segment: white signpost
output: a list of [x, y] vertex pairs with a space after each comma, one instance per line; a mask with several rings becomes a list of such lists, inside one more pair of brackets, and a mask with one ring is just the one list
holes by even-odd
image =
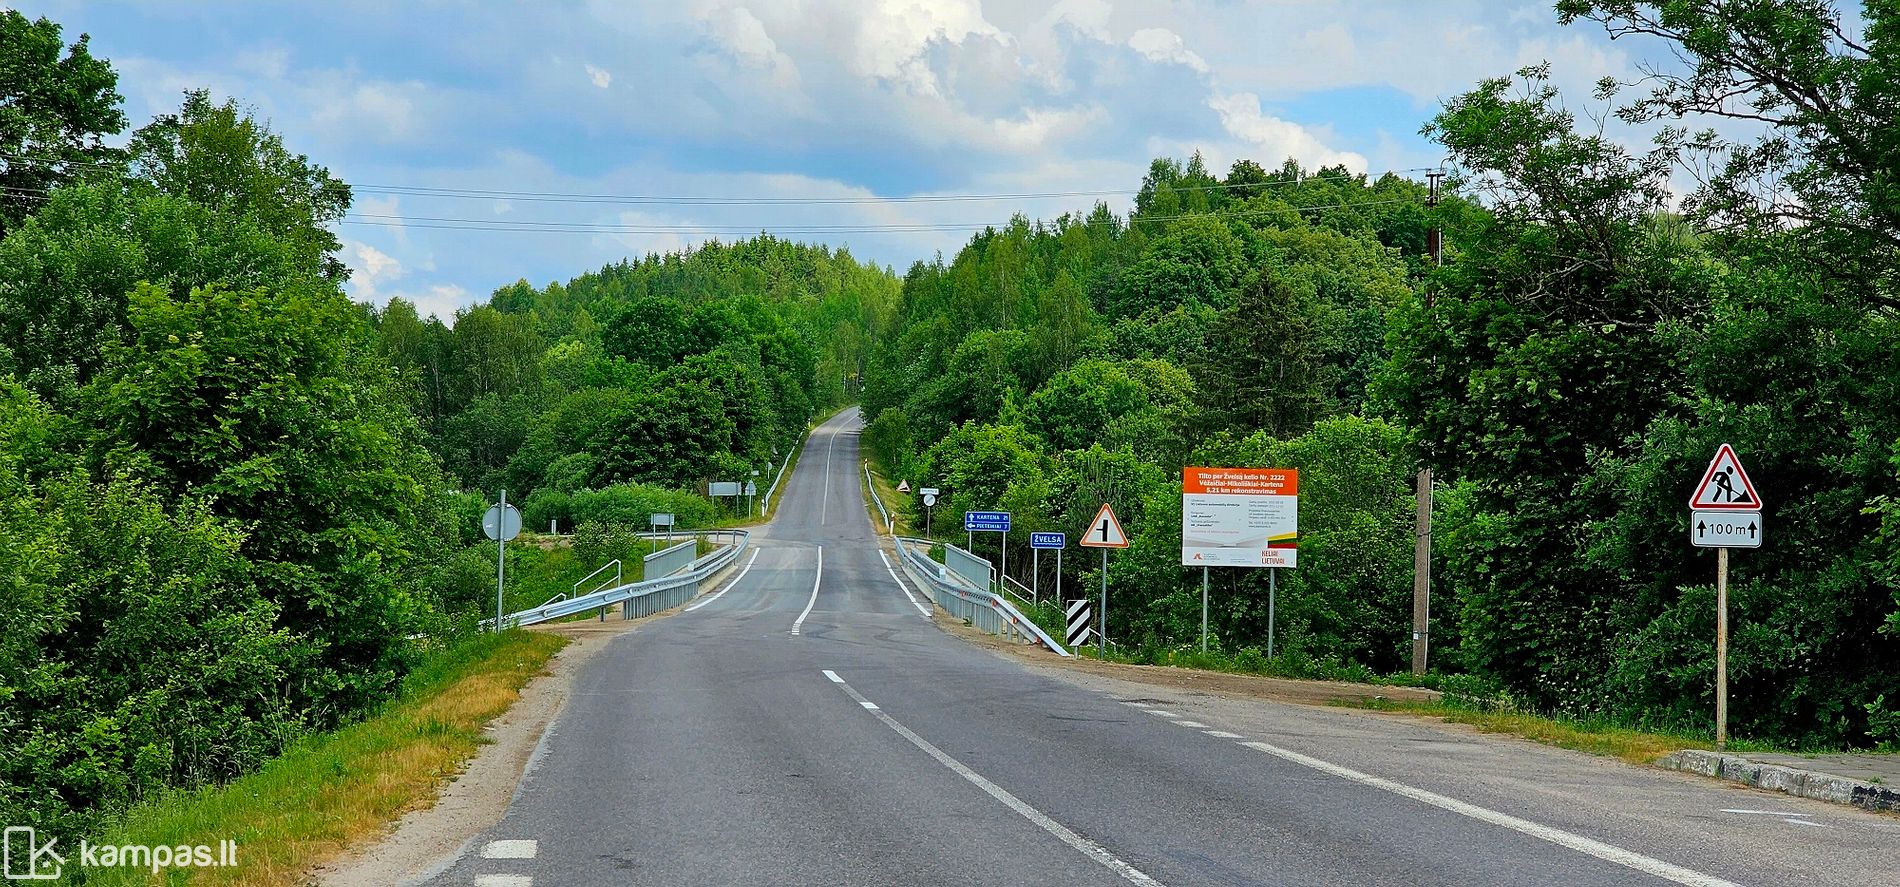
[[1690, 514], [1689, 529], [1692, 546], [1717, 548], [1716, 703], [1716, 742], [1718, 750], [1726, 748], [1727, 696], [1726, 664], [1728, 639], [1727, 600], [1727, 575], [1730, 548], [1759, 548], [1765, 532], [1761, 510], [1761, 499], [1732, 447], [1725, 443], [1720, 445], [1689, 501]]
[[926, 508], [926, 537], [930, 537], [932, 511], [940, 493], [940, 489], [929, 487], [924, 487], [919, 490], [922, 501]]
[[1273, 656], [1277, 597], [1277, 568], [1295, 568], [1298, 562], [1298, 473], [1297, 469], [1188, 467], [1183, 469], [1182, 565], [1203, 568], [1202, 648], [1205, 653], [1208, 643], [1209, 566], [1269, 567], [1268, 657]]

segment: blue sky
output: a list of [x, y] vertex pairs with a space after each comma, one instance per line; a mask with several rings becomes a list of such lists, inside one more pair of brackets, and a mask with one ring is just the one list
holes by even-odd
[[[358, 187], [353, 217], [341, 227], [354, 298], [380, 303], [398, 294], [443, 317], [520, 277], [539, 285], [633, 255], [769, 228], [904, 269], [912, 260], [955, 251], [975, 225], [1086, 208], [1094, 197], [921, 202], [887, 198], [1133, 190], [1151, 157], [1202, 151], [1219, 170], [1241, 156], [1272, 166], [1287, 157], [1375, 172], [1437, 165], [1442, 155], [1417, 132], [1441, 103], [1483, 78], [1549, 59], [1559, 83], [1580, 97], [1599, 76], [1635, 79], [1648, 46], [1611, 42], [1593, 24], [1559, 28], [1547, 3], [1447, 0], [1426, 3], [1199, 0], [1012, 2], [969, 0], [677, 0], [660, 3], [342, 3], [24, 3], [17, 8], [92, 36], [94, 52], [114, 62], [134, 126], [176, 106], [185, 88], [203, 87], [251, 106], [297, 149]], [[482, 195], [424, 196], [416, 188], [648, 197], [730, 198], [729, 204], [543, 200]], [[501, 230], [444, 230], [435, 219], [473, 220]], [[527, 223], [559, 223], [560, 230], [520, 231]], [[1129, 194], [1104, 198], [1122, 210]]]

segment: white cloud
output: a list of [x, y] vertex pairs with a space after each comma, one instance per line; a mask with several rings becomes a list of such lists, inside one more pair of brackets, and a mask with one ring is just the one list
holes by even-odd
[[870, 9], [863, 10], [848, 65], [859, 76], [893, 83], [919, 95], [934, 96], [940, 95], [940, 81], [924, 58], [933, 43], [960, 44], [972, 37], [988, 38], [1007, 44], [1010, 38], [986, 20], [976, 0], [876, 0]]
[[436, 284], [418, 293], [401, 293], [402, 297], [416, 305], [419, 315], [425, 317], [433, 315], [441, 319], [446, 323], [452, 323], [456, 311], [471, 303], [470, 293], [461, 286], [453, 284]]
[[368, 244], [357, 241], [344, 241], [344, 258], [353, 270], [348, 285], [357, 301], [378, 305], [385, 300], [382, 288], [405, 275], [405, 270], [398, 260]]
[[606, 89], [611, 85], [613, 75], [608, 71], [591, 64], [586, 64], [584, 67], [590, 80], [595, 87]]
[[1203, 58], [1187, 49], [1181, 36], [1165, 28], [1146, 28], [1133, 32], [1128, 41], [1128, 46], [1143, 56], [1153, 61], [1183, 65], [1201, 73], [1208, 73], [1210, 69]]
[[1250, 93], [1236, 93], [1227, 95], [1213, 95], [1206, 104], [1218, 114], [1226, 131], [1259, 152], [1258, 161], [1270, 168], [1289, 156], [1309, 167], [1342, 164], [1354, 172], [1367, 172], [1369, 163], [1358, 153], [1336, 150], [1325, 144], [1306, 127], [1265, 113], [1261, 109], [1258, 97]]

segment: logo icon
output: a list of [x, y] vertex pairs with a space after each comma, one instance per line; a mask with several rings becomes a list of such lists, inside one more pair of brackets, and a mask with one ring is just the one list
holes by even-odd
[[30, 880], [51, 881], [60, 879], [65, 859], [54, 850], [57, 838], [49, 838], [43, 845], [38, 841], [36, 830], [30, 826], [7, 826], [4, 831], [4, 844], [0, 846], [0, 873], [8, 880]]

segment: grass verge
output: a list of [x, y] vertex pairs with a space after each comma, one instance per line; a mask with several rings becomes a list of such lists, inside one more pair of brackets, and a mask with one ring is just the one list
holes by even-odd
[[[128, 884], [291, 885], [303, 883], [310, 869], [381, 830], [406, 812], [431, 801], [439, 784], [457, 772], [485, 741], [482, 727], [513, 705], [521, 689], [567, 641], [555, 635], [514, 631], [498, 637], [482, 635], [434, 655], [407, 679], [400, 694], [373, 717], [334, 732], [303, 739], [258, 771], [222, 786], [172, 794], [138, 804], [96, 841], [101, 844], [212, 845], [225, 838], [238, 842], [239, 864], [232, 868], [175, 869], [158, 879], [139, 869], [98, 868], [85, 871], [87, 886]], [[68, 875], [75, 871], [77, 861], [69, 856]]]
[[[890, 513], [893, 520], [893, 532], [898, 535], [917, 536], [912, 527], [910, 517], [903, 506], [910, 501], [910, 495], [899, 493], [873, 462], [870, 471], [870, 482], [876, 493]], [[866, 495], [865, 504], [875, 525], [881, 525], [884, 521], [874, 505]], [[860, 471], [860, 485], [863, 486], [863, 472]]]
[[1612, 723], [1548, 717], [1521, 712], [1476, 710], [1442, 702], [1430, 703], [1387, 700], [1371, 700], [1361, 703], [1340, 703], [1353, 707], [1434, 717], [1447, 721], [1472, 726], [1481, 732], [1513, 736], [1547, 745], [1620, 759], [1633, 764], [1647, 765], [1674, 751], [1685, 749], [1713, 749], [1712, 743], [1706, 738], [1684, 734], [1661, 733], [1633, 729]]

